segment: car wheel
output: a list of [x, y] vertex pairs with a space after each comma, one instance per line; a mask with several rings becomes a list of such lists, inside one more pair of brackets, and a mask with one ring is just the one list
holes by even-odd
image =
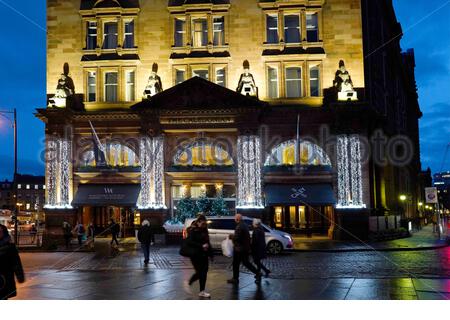
[[278, 241], [270, 241], [267, 245], [267, 250], [269, 254], [276, 255], [281, 253], [283, 249], [283, 248], [282, 244]]

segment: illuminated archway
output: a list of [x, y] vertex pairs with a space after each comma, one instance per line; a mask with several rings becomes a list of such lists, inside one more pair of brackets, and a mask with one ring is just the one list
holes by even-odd
[[233, 159], [229, 153], [225, 150], [223, 146], [214, 143], [209, 141], [199, 140], [185, 145], [180, 147], [180, 149], [175, 155], [173, 159], [173, 164], [176, 166], [232, 166], [234, 163]]
[[[139, 159], [135, 152], [129, 147], [125, 145], [117, 143], [107, 143], [105, 149], [105, 156], [107, 165], [113, 167], [130, 167], [134, 166], [136, 167], [140, 165]], [[82, 158], [82, 162], [84, 166], [92, 167], [96, 166], [95, 156], [93, 150], [88, 150], [83, 153]]]
[[[309, 166], [331, 166], [331, 160], [321, 147], [308, 141], [300, 141], [298, 160], [300, 165]], [[286, 166], [295, 165], [297, 160], [296, 157], [296, 140], [288, 140], [274, 147], [266, 159], [265, 166]]]

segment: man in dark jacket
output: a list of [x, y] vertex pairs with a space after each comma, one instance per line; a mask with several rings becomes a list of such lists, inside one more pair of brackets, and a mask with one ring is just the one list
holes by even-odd
[[250, 235], [248, 227], [242, 219], [242, 214], [236, 214], [235, 216], [236, 228], [233, 237], [234, 252], [233, 255], [233, 278], [228, 280], [227, 283], [238, 284], [239, 282], [239, 269], [241, 263], [249, 270], [255, 274], [256, 281], [255, 282], [259, 284], [261, 280], [261, 273], [257, 271], [256, 267], [249, 261], [249, 257], [251, 248], [251, 244]]
[[148, 220], [144, 220], [141, 227], [138, 232], [138, 239], [141, 244], [142, 249], [144, 254], [144, 265], [148, 265], [149, 262], [150, 246], [152, 242], [152, 234], [149, 221]]
[[251, 251], [254, 263], [256, 264], [258, 272], [261, 272], [261, 268], [265, 273], [267, 277], [271, 271], [262, 264], [261, 260], [266, 258], [266, 249], [265, 232], [261, 224], [261, 219], [253, 219], [253, 231], [252, 236]]
[[20, 258], [17, 250], [14, 244], [10, 242], [11, 238], [5, 225], [0, 225], [0, 300], [6, 300], [13, 297], [17, 295], [16, 291], [16, 287], [15, 280], [14, 276], [16, 276], [19, 283], [23, 283], [25, 281], [24, 274]]
[[119, 246], [118, 237], [119, 231], [120, 233], [120, 228], [119, 224], [116, 223], [112, 217], [110, 220], [109, 229], [112, 235], [112, 239], [110, 243], [112, 247], [114, 241], [118, 247]]

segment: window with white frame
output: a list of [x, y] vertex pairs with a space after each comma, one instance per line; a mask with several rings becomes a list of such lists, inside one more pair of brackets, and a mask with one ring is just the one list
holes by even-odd
[[194, 77], [196, 76], [202, 78], [206, 80], [209, 80], [209, 71], [207, 67], [203, 68], [198, 68], [192, 69], [192, 76]]
[[132, 21], [126, 21], [124, 24], [124, 39], [123, 48], [129, 49], [135, 47], [135, 40], [134, 42], [135, 35], [134, 37], [135, 31], [135, 27], [134, 20], [130, 20]]
[[116, 22], [105, 22], [104, 24], [103, 37], [103, 49], [116, 49], [118, 45], [118, 23]]
[[272, 44], [277, 43], [279, 42], [278, 27], [278, 15], [274, 14], [275, 15], [267, 15], [266, 18], [266, 38], [267, 43]]
[[91, 50], [92, 50], [96, 49], [97, 45], [97, 22], [93, 21], [89, 21], [87, 22], [86, 42], [86, 49]]
[[289, 14], [284, 16], [284, 33], [285, 37], [284, 41], [287, 43], [300, 43], [301, 41], [300, 17], [300, 15], [298, 14]]
[[196, 18], [192, 20], [192, 43], [193, 47], [203, 47], [207, 45], [208, 39], [208, 32], [207, 19], [205, 18]]
[[186, 71], [187, 70], [179, 68], [181, 69], [176, 68], [175, 71], [175, 85], [179, 84], [185, 81], [186, 79]]
[[117, 102], [118, 100], [118, 73], [116, 72], [107, 72], [105, 73], [104, 84], [104, 98], [105, 102]]
[[310, 66], [309, 71], [310, 92], [310, 96], [313, 97], [318, 97], [321, 95], [320, 92], [320, 70], [318, 65], [314, 65], [316, 66]]
[[30, 185], [28, 183], [26, 186], [27, 191], [28, 190], [30, 189]]
[[135, 71], [126, 71], [125, 74], [126, 83], [125, 84], [125, 97], [126, 101], [134, 101], [135, 99]]
[[306, 16], [306, 25], [307, 41], [310, 42], [315, 42], [319, 41], [319, 37], [318, 18], [318, 14], [316, 13], [307, 13]]
[[89, 71], [87, 74], [87, 101], [90, 102], [95, 102], [96, 100], [96, 95], [97, 81], [96, 72], [94, 71]]
[[213, 20], [213, 45], [216, 46], [220, 46], [225, 44], [225, 32], [224, 25], [225, 25], [224, 21], [224, 17], [220, 17], [214, 17]]
[[278, 98], [279, 97], [278, 84], [279, 83], [278, 76], [278, 68], [270, 66], [267, 69], [268, 89], [268, 97], [272, 99]]
[[285, 70], [285, 87], [286, 91], [285, 93], [287, 98], [297, 98], [302, 97], [302, 69], [299, 67], [286, 67]]
[[177, 47], [181, 47], [185, 45], [186, 25], [186, 20], [178, 18], [176, 18], [174, 22], [174, 46]]
[[220, 67], [222, 68], [216, 68], [215, 72], [216, 82], [215, 80], [216, 84], [217, 84], [223, 87], [226, 87], [226, 71], [225, 67]]

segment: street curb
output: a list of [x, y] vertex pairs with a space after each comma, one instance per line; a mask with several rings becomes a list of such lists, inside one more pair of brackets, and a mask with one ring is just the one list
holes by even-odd
[[435, 250], [444, 248], [449, 247], [449, 244], [444, 244], [442, 245], [434, 246], [418, 247], [410, 248], [412, 247], [406, 248], [366, 248], [344, 249], [293, 249], [288, 251], [293, 252], [320, 252], [337, 253], [344, 252], [342, 253], [349, 252], [370, 252], [377, 251], [381, 252], [398, 251], [418, 251]]

